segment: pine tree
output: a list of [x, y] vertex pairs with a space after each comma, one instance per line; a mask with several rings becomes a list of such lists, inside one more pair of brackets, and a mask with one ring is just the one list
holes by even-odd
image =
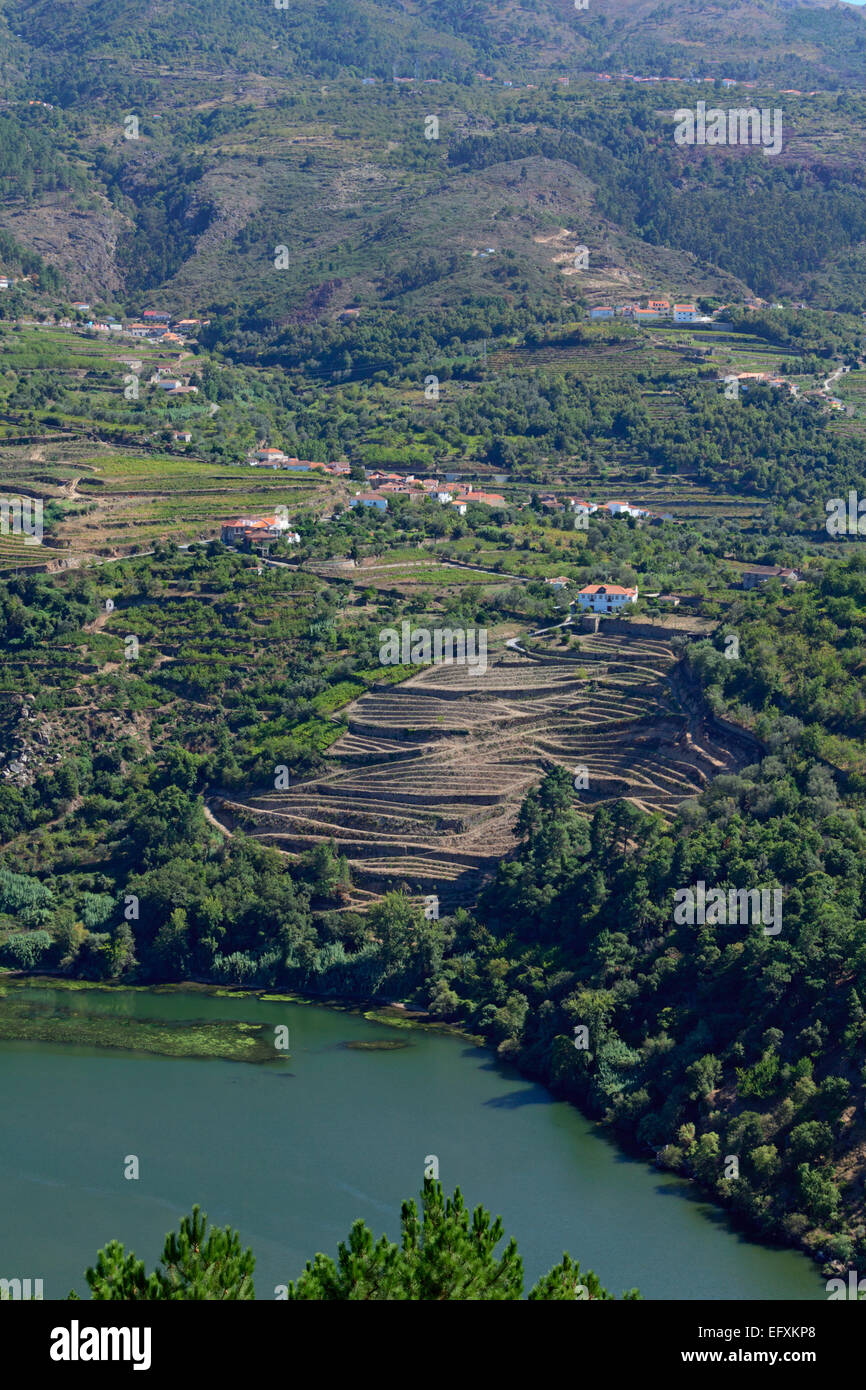
[[[496, 1248], [504, 1238], [503, 1222], [479, 1206], [470, 1214], [459, 1189], [446, 1199], [439, 1181], [424, 1180], [420, 1214], [415, 1201], [404, 1202], [401, 1212], [401, 1242], [398, 1246], [383, 1235], [378, 1242], [362, 1220], [354, 1222], [347, 1240], [339, 1245], [336, 1260], [321, 1253], [309, 1262], [297, 1282], [288, 1286], [289, 1301], [446, 1301], [522, 1300], [524, 1267], [513, 1238], [497, 1256]], [[180, 1222], [180, 1232], [167, 1235], [159, 1267], [148, 1276], [144, 1264], [115, 1240], [98, 1253], [95, 1266], [85, 1272], [92, 1300], [252, 1300], [255, 1296], [252, 1277], [255, 1261], [251, 1250], [242, 1251], [237, 1231], [208, 1227], [206, 1215], [197, 1207]], [[528, 1296], [533, 1301], [608, 1300], [613, 1298], [590, 1270], [584, 1274], [567, 1253], [561, 1263], [540, 1279]], [[623, 1297], [634, 1300], [640, 1295], [633, 1289]]]
[[[493, 1220], [481, 1205], [470, 1215], [459, 1189], [447, 1199], [438, 1181], [425, 1180], [420, 1215], [414, 1200], [402, 1204], [400, 1247], [383, 1238], [377, 1243], [363, 1221], [354, 1223], [348, 1241], [339, 1246], [336, 1261], [320, 1253], [288, 1291], [289, 1300], [362, 1300], [460, 1301], [520, 1300], [523, 1296], [523, 1264], [513, 1238], [498, 1257], [495, 1251], [505, 1232], [500, 1217]], [[581, 1276], [578, 1264], [565, 1255], [562, 1262], [536, 1285], [529, 1297], [536, 1300], [612, 1299], [592, 1272]], [[637, 1298], [634, 1290], [624, 1297]]]
[[255, 1260], [251, 1250], [242, 1251], [238, 1233], [229, 1229], [208, 1228], [206, 1215], [195, 1205], [191, 1214], [180, 1221], [180, 1232], [167, 1234], [160, 1266], [150, 1276], [146, 1276], [144, 1264], [118, 1242], [112, 1241], [98, 1253], [96, 1265], [85, 1272], [92, 1300], [124, 1300], [128, 1301], [178, 1299], [202, 1301], [254, 1299], [253, 1272]]

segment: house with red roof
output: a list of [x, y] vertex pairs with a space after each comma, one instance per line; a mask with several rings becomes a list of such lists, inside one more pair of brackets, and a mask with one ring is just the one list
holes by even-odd
[[289, 531], [287, 518], [277, 515], [265, 515], [265, 516], [241, 518], [223, 524], [221, 528], [221, 540], [228, 544], [246, 541], [254, 543], [272, 542], [282, 539], [295, 544], [301, 543], [298, 533]]
[[586, 611], [609, 614], [621, 612], [626, 604], [635, 603], [638, 597], [638, 587], [625, 587], [613, 584], [595, 584], [586, 586], [578, 591], [577, 598], [581, 608]]
[[471, 490], [462, 494], [461, 501], [480, 503], [484, 505], [493, 506], [508, 506], [505, 498], [498, 494]]

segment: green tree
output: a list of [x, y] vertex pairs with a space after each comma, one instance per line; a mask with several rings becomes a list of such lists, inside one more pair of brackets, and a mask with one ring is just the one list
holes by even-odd
[[153, 953], [166, 975], [182, 978], [189, 974], [190, 956], [189, 924], [186, 909], [176, 908], [171, 914], [169, 920], [160, 927], [153, 944]]
[[[250, 1300], [254, 1298], [253, 1274], [255, 1260], [251, 1250], [241, 1250], [239, 1234], [230, 1229], [208, 1228], [207, 1216], [195, 1205], [191, 1215], [180, 1220], [180, 1231], [167, 1234], [160, 1265], [148, 1276], [144, 1264], [118, 1242], [112, 1241], [98, 1253], [96, 1264], [85, 1272], [93, 1301], [122, 1300], [130, 1301], [180, 1299], [200, 1301], [231, 1300]], [[79, 1295], [71, 1293], [70, 1298], [76, 1299]]]
[[[355, 1223], [347, 1241], [340, 1244], [336, 1261], [320, 1253], [288, 1291], [290, 1300], [467, 1300], [471, 1301], [518, 1300], [523, 1297], [523, 1268], [515, 1240], [510, 1240], [500, 1255], [495, 1252], [504, 1235], [501, 1218], [492, 1219], [481, 1205], [470, 1215], [459, 1189], [446, 1199], [439, 1181], [425, 1180], [420, 1215], [414, 1200], [402, 1204], [400, 1246], [383, 1237], [377, 1242], [362, 1220]], [[587, 1296], [577, 1289], [581, 1283], [592, 1290], [590, 1297], [611, 1298], [591, 1272], [581, 1277], [578, 1265], [568, 1256], [531, 1291], [529, 1298], [557, 1300]]]
[[135, 955], [135, 944], [133, 934], [128, 922], [124, 921], [117, 926], [104, 950], [108, 964], [108, 976], [112, 979], [117, 979], [135, 969], [137, 963]]
[[806, 1163], [801, 1163], [797, 1170], [800, 1192], [805, 1208], [814, 1220], [824, 1224], [833, 1222], [837, 1218], [840, 1196], [839, 1192], [832, 1180], [822, 1175], [817, 1169]]
[[[383, 1237], [377, 1242], [362, 1220], [355, 1222], [346, 1241], [340, 1244], [336, 1261], [320, 1253], [308, 1264], [296, 1283], [288, 1285], [289, 1301], [516, 1300], [523, 1298], [523, 1266], [513, 1238], [498, 1255], [496, 1249], [504, 1235], [502, 1222], [479, 1205], [470, 1216], [459, 1189], [447, 1199], [438, 1181], [424, 1180], [421, 1215], [414, 1200], [402, 1204], [400, 1246]], [[148, 1275], [144, 1263], [115, 1240], [99, 1251], [95, 1266], [85, 1272], [92, 1300], [140, 1301], [172, 1299], [207, 1300], [253, 1300], [254, 1257], [250, 1249], [242, 1250], [238, 1233], [230, 1229], [208, 1228], [207, 1217], [197, 1206], [181, 1220], [179, 1233], [168, 1233], [159, 1266]], [[527, 1297], [532, 1300], [611, 1300], [593, 1271], [581, 1272], [579, 1264], [566, 1253], [560, 1263], [538, 1281]], [[639, 1299], [636, 1289], [622, 1295], [626, 1299]], [[68, 1298], [79, 1300], [74, 1290]]]
[[752, 1149], [748, 1156], [757, 1177], [768, 1182], [772, 1180], [778, 1173], [781, 1165], [776, 1145], [768, 1144], [758, 1146]]
[[717, 1087], [722, 1077], [722, 1065], [718, 1058], [711, 1054], [706, 1054], [697, 1061], [687, 1067], [685, 1074], [691, 1088], [689, 1096], [693, 1099], [702, 1099]]
[[833, 1152], [833, 1134], [828, 1124], [818, 1121], [809, 1121], [796, 1126], [790, 1133], [787, 1148], [787, 1155], [795, 1163], [804, 1163], [812, 1160], [825, 1158]]

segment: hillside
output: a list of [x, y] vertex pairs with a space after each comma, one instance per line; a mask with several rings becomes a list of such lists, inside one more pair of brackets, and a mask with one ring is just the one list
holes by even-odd
[[[600, 0], [583, 12], [562, 0], [520, 4], [297, 3], [288, 8], [197, 0], [184, 10], [152, 0], [143, 18], [137, 7], [70, 0], [58, 7], [5, 0], [0, 13], [10, 36], [0, 89], [0, 228], [62, 278], [66, 293], [115, 305], [166, 298], [179, 310], [212, 313], [236, 304], [248, 330], [260, 335], [271, 324], [331, 318], [351, 305], [415, 308], [493, 295], [545, 304], [597, 302], [617, 291], [644, 294], [675, 278], [682, 296], [794, 295], [833, 307], [862, 289], [866, 210], [859, 153], [865, 103], [851, 91], [866, 78], [866, 21], [860, 11], [842, 3], [709, 5], [698, 0], [674, 7]], [[780, 158], [767, 161], [758, 150], [684, 150], [672, 141], [672, 111], [723, 95], [722, 86], [694, 87], [692, 78], [748, 80], [750, 89], [730, 87], [730, 102], [784, 109], [784, 142]], [[568, 259], [579, 244], [589, 247], [589, 273], [575, 272]], [[619, 79], [622, 72], [668, 79], [664, 88]]]
[[346, 72], [368, 77], [471, 78], [478, 72], [513, 78], [550, 69], [571, 72], [626, 68], [645, 75], [689, 76], [699, 64], [706, 73], [752, 78], [844, 85], [863, 75], [863, 16], [853, 7], [831, 0], [741, 0], [733, 5], [692, 0], [674, 6], [650, 0], [597, 0], [580, 10], [569, 0], [511, 0], [504, 5], [475, 0], [370, 0], [347, 7], [330, 0], [296, 0], [290, 5], [193, 0], [181, 10], [163, 0], [150, 0], [143, 9], [127, 0], [65, 0], [62, 5], [5, 0], [4, 15], [11, 35], [16, 69], [38, 73], [61, 103], [74, 94], [116, 92], [144, 79], [189, 74], [225, 78], [231, 74], [331, 78]]
[[[697, 1181], [756, 1232], [835, 1263], [866, 1258], [863, 1191], [866, 892], [866, 562], [859, 561], [866, 493], [866, 15], [844, 4], [625, 0], [455, 0], [195, 1], [0, 3], [0, 460], [4, 491], [0, 556], [0, 970], [44, 970], [95, 984], [239, 986], [406, 1007], [471, 1032], [618, 1131], [639, 1153]], [[701, 103], [782, 113], [779, 147], [677, 143], [674, 112]], [[764, 933], [760, 916], [689, 927], [672, 915], [678, 893], [698, 882], [784, 902], [785, 932]], [[385, 635], [408, 625], [425, 633], [484, 632], [484, 670], [419, 654], [383, 655]]]
[[[695, 100], [695, 87], [672, 85], [665, 93], [621, 84], [468, 89], [448, 84], [367, 87], [352, 79], [334, 86], [283, 82], [282, 90], [215, 95], [196, 112], [144, 105], [82, 112], [9, 104], [0, 159], [0, 226], [22, 250], [0, 250], [7, 267], [35, 253], [72, 299], [85, 295], [110, 309], [165, 304], [177, 314], [234, 314], [260, 344], [282, 325], [334, 319], [347, 308], [417, 311], [485, 299], [532, 305], [535, 312], [672, 289], [684, 298], [712, 295], [721, 300], [787, 295], [836, 310], [858, 308], [865, 287], [866, 196], [858, 148], [866, 104], [862, 97], [803, 97], [732, 90], [728, 99], [784, 108], [784, 143], [778, 160], [744, 148], [702, 151], [673, 143], [673, 110]], [[138, 139], [125, 139], [125, 123], [139, 110]], [[586, 269], [573, 265], [578, 246], [589, 248]], [[425, 138], [435, 117], [438, 139]]]
[[820, 86], [836, 89], [862, 80], [864, 57], [864, 17], [858, 8], [832, 0], [735, 0], [734, 4], [687, 0], [672, 6], [653, 0], [600, 0], [591, 6], [592, 21], [586, 28], [598, 69], [609, 71], [627, 70], [642, 75], [686, 76], [695, 73], [777, 82], [781, 86]]
[[576, 633], [566, 655], [546, 644], [532, 654], [506, 647], [491, 655], [486, 674], [467, 666], [436, 667], [396, 686], [372, 689], [346, 710], [347, 732], [328, 749], [329, 772], [286, 791], [260, 794], [250, 801], [220, 800], [217, 809], [251, 834], [288, 851], [304, 852], [329, 843], [348, 859], [354, 882], [381, 891], [394, 887], [437, 894], [444, 909], [473, 903], [485, 879], [516, 848], [515, 823], [524, 794], [550, 766], [581, 765], [593, 790], [581, 799], [594, 808], [624, 798], [641, 808], [672, 817], [681, 802], [694, 797], [716, 776], [746, 765], [750, 751], [744, 740], [719, 732], [667, 682], [676, 658], [667, 633], [648, 626], [616, 635]]

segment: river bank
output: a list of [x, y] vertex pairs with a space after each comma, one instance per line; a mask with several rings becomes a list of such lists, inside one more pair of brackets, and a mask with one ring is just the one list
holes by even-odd
[[[197, 1018], [208, 1004], [226, 1001], [268, 1006], [283, 1005], [327, 1010], [331, 1014], [416, 1035], [450, 1038], [484, 1052], [491, 1065], [497, 1065], [496, 1054], [483, 1037], [393, 1001], [387, 1003], [307, 996], [294, 991], [254, 990], [194, 981], [159, 985], [116, 985], [17, 972], [0, 976], [0, 991], [7, 993], [0, 1009], [0, 1042], [40, 1043], [62, 1047], [74, 1046], [146, 1053], [175, 1059], [241, 1062], [286, 1068], [292, 1057], [291, 1050], [275, 1053], [273, 1038], [262, 1023]], [[727, 1226], [759, 1248], [781, 1251], [792, 1246], [768, 1240], [691, 1177], [673, 1173], [622, 1134], [600, 1124], [518, 1058], [508, 1062], [526, 1080], [543, 1087], [552, 1104], [567, 1104], [604, 1143], [652, 1173], [668, 1175], [691, 1190], [696, 1201], [709, 1200]], [[186, 1018], [154, 1019], [147, 1002], [183, 1000]], [[50, 1007], [27, 1008], [27, 1000], [46, 991], [79, 1003], [79, 1008], [65, 1008], [53, 999]], [[385, 1040], [359, 1039], [354, 1042], [357, 1051], [385, 1052], [398, 1050]], [[825, 1276], [845, 1272], [840, 1264], [825, 1263], [810, 1250], [801, 1251], [810, 1261], [821, 1265]], [[114, 1002], [126, 997], [137, 1002], [133, 1012], [119, 1010]], [[15, 1008], [15, 998], [20, 992], [23, 1004]], [[107, 1006], [93, 1005], [101, 998]]]
[[[574, 1108], [464, 1036], [396, 1017], [368, 1018], [357, 1004], [335, 1008], [263, 997], [264, 992], [200, 989], [56, 989], [50, 980], [25, 987], [46, 1010], [74, 1006], [93, 1016], [157, 1018], [174, 1026], [194, 1018], [287, 1028], [291, 1053], [281, 1066], [232, 1063], [45, 1042], [0, 1042], [0, 1104], [15, 1117], [0, 1158], [8, 1224], [3, 1257], [22, 1272], [47, 1275], [46, 1297], [66, 1296], [101, 1247], [116, 1237], [141, 1258], [156, 1259], [166, 1231], [197, 1201], [218, 1225], [231, 1224], [256, 1251], [258, 1296], [296, 1276], [317, 1250], [333, 1253], [358, 1216], [377, 1234], [398, 1235], [400, 1202], [418, 1193], [427, 1159], [435, 1156], [444, 1185], [502, 1215], [507, 1233], [516, 1237], [532, 1280], [569, 1251], [616, 1293], [637, 1285], [648, 1299], [820, 1299], [826, 1293], [811, 1264], [795, 1253], [746, 1241], [682, 1179], [629, 1158]], [[140, 1159], [140, 1181], [126, 1181], [123, 1166], [129, 1154]]]

